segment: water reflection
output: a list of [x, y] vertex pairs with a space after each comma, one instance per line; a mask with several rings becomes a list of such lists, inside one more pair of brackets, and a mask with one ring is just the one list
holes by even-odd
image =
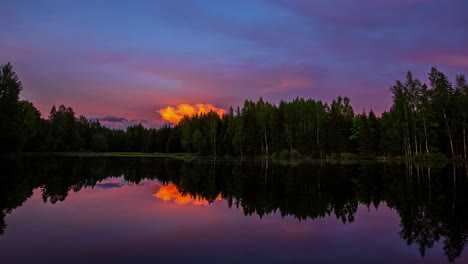
[[30, 158], [0, 161], [4, 172], [0, 189], [0, 233], [8, 232], [5, 216], [23, 204], [33, 194], [33, 190], [40, 188], [43, 201], [53, 204], [64, 201], [71, 192], [77, 192], [86, 187], [106, 189], [121, 188], [126, 184], [119, 180], [122, 176], [126, 183], [140, 183], [146, 180], [156, 180], [163, 184], [157, 193], [150, 194], [160, 199], [186, 205], [208, 205], [222, 198], [227, 201], [228, 206], [242, 209], [245, 215], [257, 215], [261, 218], [268, 214], [278, 213], [282, 216], [290, 216], [302, 221], [321, 218], [332, 215], [344, 223], [352, 223], [355, 219], [359, 204], [377, 208], [382, 203], [396, 210], [401, 220], [401, 228], [399, 235], [409, 245], [416, 244], [422, 257], [438, 241], [442, 242], [445, 255], [448, 261], [453, 262], [461, 255], [467, 241], [468, 211], [468, 169], [466, 165], [400, 164], [376, 164], [372, 163], [356, 164], [296, 164], [272, 162], [204, 161], [182, 161], [162, 159], [134, 158], [73, 158]]
[[[210, 203], [209, 201], [204, 199], [197, 195], [193, 196], [186, 194], [182, 194], [179, 190], [175, 185], [171, 183], [165, 186], [162, 186], [157, 193], [152, 196], [154, 196], [161, 199], [165, 201], [172, 201], [176, 203], [177, 204], [186, 205], [184, 204], [203, 205], [207, 205]], [[219, 194], [216, 200], [220, 200], [223, 198]]]

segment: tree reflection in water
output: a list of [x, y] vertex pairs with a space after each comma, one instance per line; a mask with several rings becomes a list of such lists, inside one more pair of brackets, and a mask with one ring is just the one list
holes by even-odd
[[448, 164], [389, 164], [367, 163], [346, 164], [326, 163], [299, 163], [265, 161], [253, 162], [243, 162], [234, 160], [208, 161], [181, 161], [170, 159], [132, 158], [114, 158], [30, 157], [20, 159], [0, 161], [3, 170], [2, 183], [0, 187], [0, 234], [4, 233], [7, 227], [5, 216], [23, 204], [33, 193], [34, 189], [40, 188], [44, 202], [56, 203], [64, 201], [70, 192], [77, 192], [86, 187], [93, 187], [100, 182], [111, 177], [122, 177], [127, 181], [136, 184], [146, 179], [159, 181], [165, 185], [175, 187], [180, 196], [209, 204], [221, 198], [227, 201], [229, 207], [242, 208], [245, 215], [256, 215], [260, 217], [274, 213], [279, 213], [283, 216], [292, 216], [302, 221], [334, 215], [344, 223], [352, 223], [359, 204], [378, 208], [380, 203], [385, 202], [389, 208], [396, 209], [401, 219], [401, 230], [399, 234], [409, 245], [417, 244], [422, 257], [437, 241], [442, 241], [445, 255], [450, 263], [460, 256], [467, 241], [468, 209], [468, 165]]

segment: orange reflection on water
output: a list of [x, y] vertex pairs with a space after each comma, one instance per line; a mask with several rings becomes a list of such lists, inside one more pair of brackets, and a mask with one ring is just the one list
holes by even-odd
[[226, 110], [218, 108], [210, 104], [199, 104], [193, 105], [185, 104], [181, 104], [176, 107], [169, 106], [163, 109], [156, 111], [161, 115], [163, 119], [170, 122], [174, 124], [178, 124], [181, 119], [185, 116], [192, 116], [196, 114], [209, 113], [207, 112], [213, 111], [221, 117], [226, 113]]
[[[210, 203], [206, 200], [201, 198], [193, 198], [189, 195], [182, 195], [174, 184], [170, 184], [166, 186], [162, 186], [157, 193], [152, 196], [154, 196], [161, 199], [165, 201], [172, 201], [178, 204], [185, 205], [185, 204], [202, 205], [207, 205]], [[214, 200], [222, 200], [221, 195], [217, 195], [219, 196]]]

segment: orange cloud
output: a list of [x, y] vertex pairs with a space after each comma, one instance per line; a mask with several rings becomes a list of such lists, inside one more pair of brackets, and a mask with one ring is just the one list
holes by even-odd
[[[202, 205], [207, 205], [209, 204], [207, 200], [200, 198], [192, 198], [191, 196], [187, 195], [182, 195], [174, 184], [170, 184], [166, 186], [162, 186], [157, 193], [152, 196], [154, 196], [161, 199], [165, 201], [171, 201], [171, 200], [178, 204], [185, 205], [185, 204]], [[214, 200], [222, 200], [221, 195], [220, 195]]]
[[163, 119], [170, 122], [174, 124], [178, 124], [181, 119], [185, 116], [192, 116], [196, 114], [207, 113], [213, 111], [217, 113], [220, 117], [226, 113], [226, 110], [218, 108], [210, 104], [199, 104], [193, 105], [185, 104], [181, 104], [176, 107], [169, 106], [166, 108], [156, 111], [161, 115]]

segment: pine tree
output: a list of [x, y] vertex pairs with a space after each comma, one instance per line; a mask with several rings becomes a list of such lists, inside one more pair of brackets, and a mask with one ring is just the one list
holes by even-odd
[[16, 152], [20, 150], [21, 144], [21, 120], [19, 99], [19, 95], [22, 89], [22, 85], [17, 75], [13, 70], [11, 64], [9, 63], [0, 66], [0, 146], [1, 144], [0, 152], [7, 153]]

